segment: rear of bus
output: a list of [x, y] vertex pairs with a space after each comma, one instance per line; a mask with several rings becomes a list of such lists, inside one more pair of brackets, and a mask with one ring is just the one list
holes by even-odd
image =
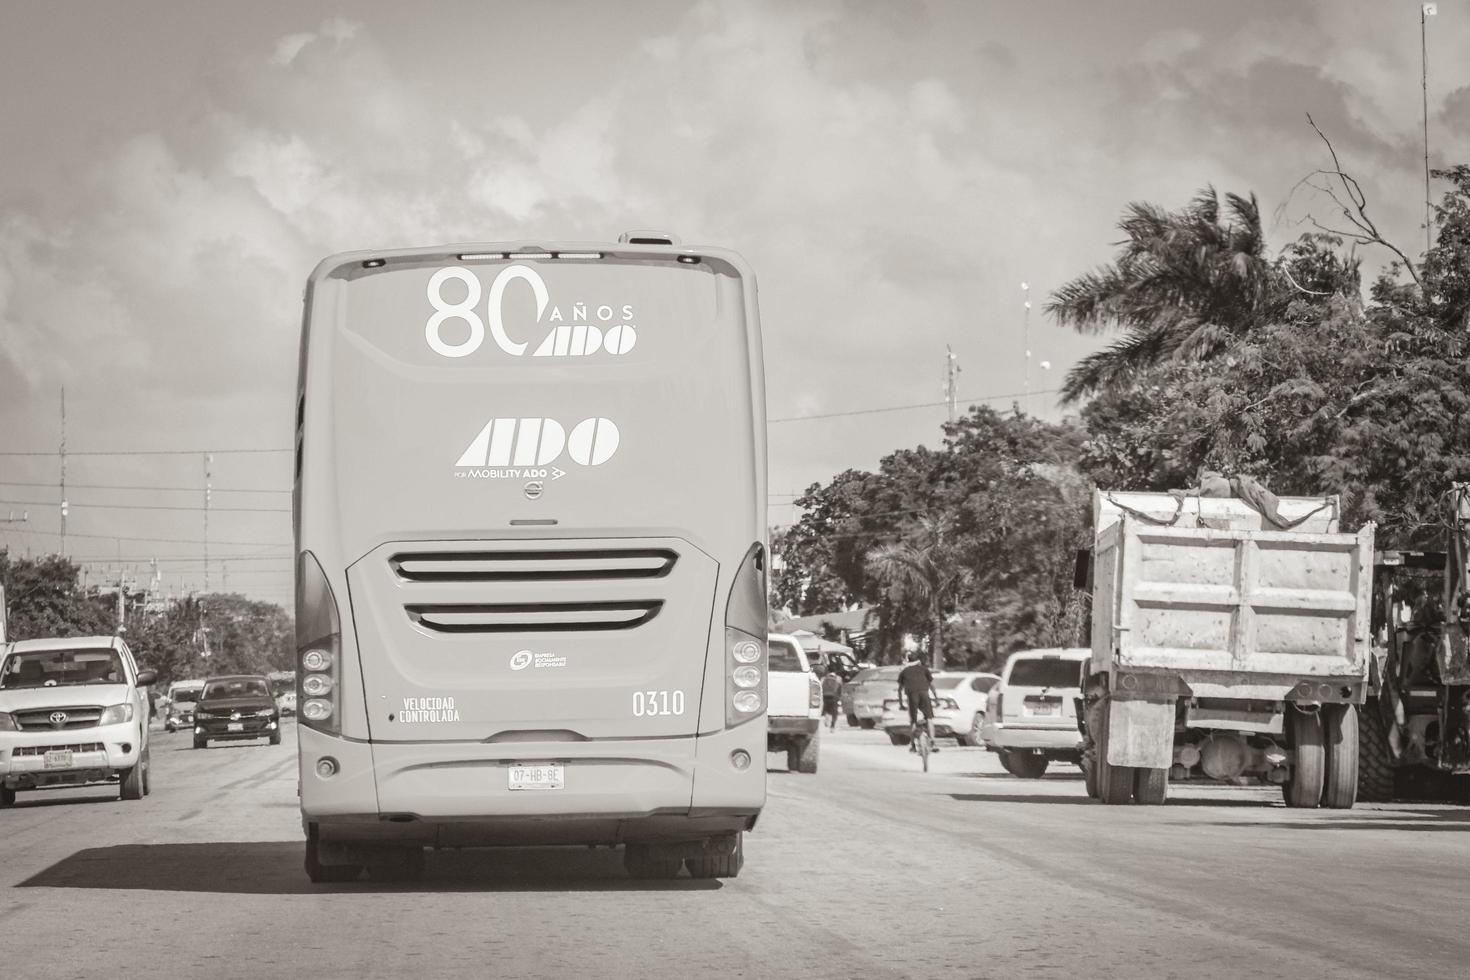
[[627, 236], [617, 244], [497, 244], [343, 254], [324, 260], [308, 281], [298, 404], [295, 507], [301, 802], [312, 879], [344, 881], [362, 870], [421, 868], [423, 847], [624, 843], [629, 871], [643, 877], [734, 875], [742, 862], [741, 838], [764, 805], [766, 716], [765, 405], [754, 278], [738, 254]]

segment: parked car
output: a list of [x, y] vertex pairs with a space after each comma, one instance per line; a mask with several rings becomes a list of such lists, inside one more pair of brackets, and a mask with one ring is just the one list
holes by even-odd
[[[972, 747], [980, 744], [980, 735], [986, 712], [988, 692], [999, 680], [998, 675], [982, 672], [942, 672], [934, 677], [933, 686], [940, 701], [935, 705], [934, 732], [936, 737], [954, 737], [959, 745]], [[908, 744], [910, 726], [907, 709], [899, 710], [895, 682], [893, 697], [885, 700], [882, 726], [895, 745]]]
[[127, 643], [115, 635], [76, 638], [23, 640], [6, 647], [0, 667], [0, 805], [13, 805], [19, 790], [116, 782], [121, 800], [141, 800], [149, 791], [149, 701], [146, 688], [156, 678], [152, 670], [139, 670]]
[[191, 729], [194, 724], [194, 710], [204, 684], [204, 680], [190, 680], [188, 681], [176, 681], [169, 686], [167, 694], [168, 705], [165, 710], [164, 726], [166, 731], [173, 732], [183, 729]]
[[769, 634], [767, 646], [768, 712], [768, 751], [786, 751], [789, 770], [794, 772], [813, 773], [817, 772], [821, 705], [821, 686], [811, 668], [805, 652], [795, 637], [782, 634]]
[[902, 667], [897, 665], [871, 668], [861, 671], [843, 687], [843, 705], [849, 726], [871, 729], [877, 726], [882, 718], [883, 702], [887, 697], [895, 696], [897, 679]]
[[205, 683], [200, 700], [196, 703], [193, 743], [194, 749], [206, 748], [209, 741], [268, 738], [271, 745], [279, 744], [281, 739], [278, 708], [265, 677], [260, 675], [229, 675], [209, 678]]
[[294, 717], [297, 712], [297, 693], [293, 690], [289, 690], [281, 693], [275, 699], [281, 717]]
[[1009, 656], [998, 683], [991, 688], [981, 735], [986, 748], [996, 752], [1005, 770], [1021, 778], [1041, 778], [1051, 761], [1067, 761], [1081, 766], [1082, 741], [1075, 706], [1080, 702], [1082, 673], [1092, 651], [1074, 648], [1019, 651]]

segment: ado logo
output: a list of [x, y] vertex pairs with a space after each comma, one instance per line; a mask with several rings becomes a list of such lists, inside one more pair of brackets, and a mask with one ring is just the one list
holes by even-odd
[[[489, 331], [498, 348], [512, 356], [524, 356], [530, 343], [513, 339], [506, 330], [503, 318], [503, 298], [508, 285], [519, 279], [533, 290], [538, 325], [545, 316], [549, 329], [531, 355], [537, 357], [589, 356], [604, 350], [611, 355], [626, 355], [637, 343], [637, 329], [631, 321], [634, 307], [625, 303], [619, 311], [606, 304], [590, 308], [586, 302], [571, 303], [566, 314], [558, 304], [547, 313], [551, 300], [545, 281], [532, 267], [512, 264], [501, 271], [492, 283], [486, 307]], [[479, 349], [485, 339], [486, 323], [476, 311], [483, 290], [479, 279], [470, 269], [449, 266], [434, 273], [427, 286], [427, 298], [435, 312], [426, 320], [425, 337], [429, 347], [441, 356], [455, 358], [467, 356]], [[440, 330], [451, 319], [465, 322], [470, 335], [458, 344], [446, 342]], [[450, 279], [463, 283], [467, 291], [462, 302], [446, 301], [443, 287]]]
[[[565, 454], [582, 466], [597, 466], [608, 461], [618, 449], [620, 438], [618, 426], [610, 419], [595, 417], [576, 422], [569, 434], [557, 420], [542, 418], [495, 418], [487, 423], [464, 451], [455, 465], [459, 467], [547, 467]], [[519, 471], [503, 475], [544, 479], [546, 471]], [[553, 468], [553, 479], [563, 474]]]

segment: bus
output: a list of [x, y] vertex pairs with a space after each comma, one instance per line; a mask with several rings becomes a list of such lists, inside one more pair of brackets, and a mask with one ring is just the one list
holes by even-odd
[[300, 349], [293, 490], [300, 793], [307, 873], [314, 882], [417, 877], [428, 848], [563, 845], [622, 846], [624, 867], [633, 878], [734, 877], [743, 865], [743, 834], [754, 827], [765, 800], [767, 576], [765, 394], [755, 279], [733, 250], [687, 247], [661, 233], [626, 233], [615, 243], [516, 242], [343, 253], [324, 259], [308, 278]]

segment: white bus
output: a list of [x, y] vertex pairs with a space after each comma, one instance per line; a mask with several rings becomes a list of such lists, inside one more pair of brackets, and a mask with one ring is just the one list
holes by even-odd
[[730, 877], [743, 865], [743, 832], [753, 827], [765, 800], [766, 680], [765, 401], [755, 282], [743, 259], [728, 250], [684, 247], [668, 236], [629, 232], [615, 244], [481, 244], [339, 254], [321, 262], [307, 283], [298, 388], [294, 496], [300, 787], [308, 872], [314, 882], [416, 875], [428, 848], [544, 844], [623, 845], [630, 875]]

